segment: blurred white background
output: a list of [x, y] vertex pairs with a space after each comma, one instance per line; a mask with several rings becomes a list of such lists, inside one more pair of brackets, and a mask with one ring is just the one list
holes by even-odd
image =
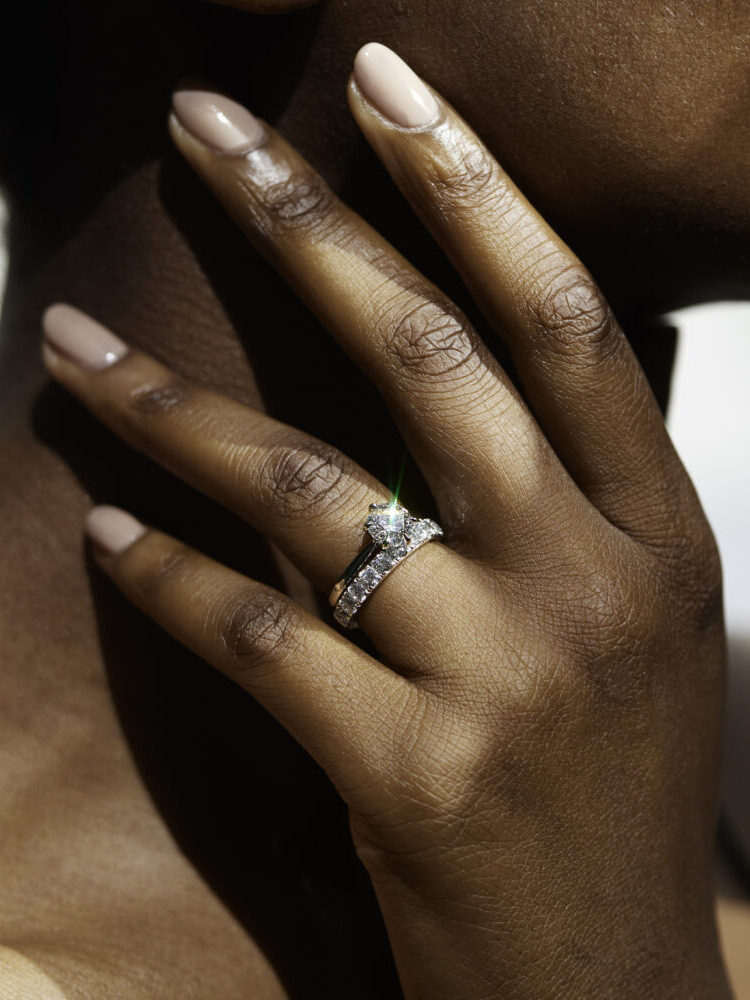
[[[745, 858], [750, 859], [750, 633], [750, 532], [747, 524], [750, 501], [750, 304], [719, 303], [676, 312], [670, 318], [680, 331], [668, 425], [681, 457], [693, 478], [719, 542], [724, 568], [726, 613], [730, 643], [730, 685], [725, 776], [725, 808], [734, 831], [743, 845]], [[0, 303], [5, 283], [7, 264], [4, 236], [7, 218], [5, 203], [0, 195]]]
[[733, 831], [742, 843], [744, 857], [750, 861], [750, 532], [747, 521], [750, 514], [750, 303], [700, 306], [673, 314], [671, 318], [680, 331], [677, 360], [673, 376], [668, 426], [680, 454], [693, 479], [719, 543], [724, 571], [725, 602], [730, 649], [730, 680], [728, 706], [727, 747], [725, 758], [725, 809]]

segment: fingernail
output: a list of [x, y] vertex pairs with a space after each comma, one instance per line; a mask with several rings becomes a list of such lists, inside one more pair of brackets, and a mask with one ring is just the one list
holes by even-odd
[[383, 115], [398, 125], [405, 127], [415, 127], [425, 125], [437, 116], [438, 105], [431, 93], [420, 79], [403, 60], [390, 49], [379, 43], [368, 43], [360, 49], [355, 58], [353, 72], [355, 81], [366, 97]]
[[89, 370], [103, 370], [123, 357], [128, 351], [127, 345], [103, 326], [81, 311], [65, 304], [57, 304], [48, 308], [43, 317], [42, 324], [47, 344], [54, 350], [82, 368]]
[[246, 108], [226, 96], [208, 91], [193, 89], [179, 89], [173, 95], [173, 110], [183, 127], [200, 141], [222, 152], [234, 152], [258, 145], [264, 136], [261, 124]]
[[86, 533], [93, 542], [107, 553], [111, 555], [119, 555], [145, 534], [146, 530], [145, 526], [124, 510], [113, 506], [103, 505], [92, 509], [86, 517]]

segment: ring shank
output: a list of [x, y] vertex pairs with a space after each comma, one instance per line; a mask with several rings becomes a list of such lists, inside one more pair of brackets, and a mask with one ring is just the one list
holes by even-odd
[[367, 563], [376, 550], [380, 548], [378, 542], [372, 541], [361, 551], [349, 565], [340, 579], [334, 585], [329, 596], [329, 601], [331, 605], [335, 606], [340, 596], [357, 574], [360, 569]]

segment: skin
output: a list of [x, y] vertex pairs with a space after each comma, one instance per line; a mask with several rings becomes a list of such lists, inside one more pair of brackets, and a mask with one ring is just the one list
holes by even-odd
[[[516, 369], [544, 432], [458, 309], [336, 198], [292, 148], [271, 131], [249, 154], [215, 154], [171, 119], [176, 143], [261, 251], [269, 257], [379, 388], [433, 492], [450, 547], [429, 545], [380, 586], [360, 616], [379, 658], [368, 656], [285, 596], [226, 569], [160, 532], [149, 532], [123, 550], [99, 558], [121, 590], [168, 631], [250, 691], [319, 761], [348, 805], [354, 844], [374, 883], [406, 998], [538, 997], [554, 985], [583, 996], [728, 997], [713, 927], [711, 864], [723, 674], [719, 559], [695, 494], [665, 432], [662, 416], [629, 345], [586, 271], [531, 209], [473, 133], [445, 104], [433, 126], [405, 129], [385, 121], [350, 84], [352, 110], [370, 143], [464, 276], [493, 326], [510, 344]], [[259, 413], [197, 388], [138, 351], [95, 373], [47, 349], [47, 369], [119, 435], [241, 515], [270, 538], [322, 590], [360, 547], [358, 512], [388, 491], [336, 451]], [[695, 731], [714, 736], [686, 751]]]
[[[328, 405], [298, 375], [292, 395], [281, 395], [273, 344], [282, 328], [298, 350], [328, 350], [319, 328], [287, 299], [177, 164], [118, 176], [117, 145], [148, 155], [161, 146], [163, 103], [144, 99], [148, 122], [121, 117], [113, 132], [93, 95], [92, 124], [85, 134], [55, 149], [54, 169], [44, 169], [44, 199], [73, 205], [66, 228], [45, 218], [13, 277], [6, 318], [2, 437], [4, 467], [17, 470], [6, 495], [4, 592], [15, 595], [3, 608], [4, 661], [10, 664], [13, 734], [19, 786], [33, 789], [4, 818], [18, 858], [2, 935], [74, 998], [104, 988], [124, 996], [153, 996], [154, 988], [199, 997], [207, 981], [223, 996], [303, 994], [351, 995], [351, 979], [363, 956], [374, 973], [373, 997], [397, 991], [375, 912], [353, 864], [344, 863], [343, 911], [352, 926], [351, 959], [326, 957], [312, 939], [317, 920], [298, 918], [290, 931], [280, 916], [301, 910], [294, 880], [279, 902], [279, 883], [251, 867], [241, 900], [230, 874], [265, 844], [254, 820], [271, 804], [282, 811], [282, 832], [316, 814], [320, 843], [347, 852], [341, 816], [319, 777], [261, 713], [235, 707], [234, 693], [142, 624], [96, 577], [90, 583], [77, 537], [88, 494], [123, 503], [234, 567], [282, 585], [262, 548], [237, 554], [237, 525], [122, 450], [58, 394], [45, 390], [34, 356], [40, 304], [64, 296], [82, 305], [185, 375], [243, 402], [259, 403], [257, 385], [270, 383], [274, 415], [323, 435], [387, 480], [371, 453], [373, 436], [341, 427], [340, 413], [361, 400], [362, 386], [330, 350], [335, 373]], [[272, 118], [283, 133], [355, 204], [377, 203], [377, 224], [463, 305], [472, 305], [432, 245], [425, 241], [356, 139], [340, 94], [352, 54], [371, 35], [391, 42], [466, 114], [525, 190], [591, 265], [632, 332], [658, 307], [727, 294], [741, 295], [748, 207], [741, 175], [747, 160], [746, 111], [737, 100], [746, 63], [740, 11], [701, 11], [702, 26], [681, 11], [677, 27], [645, 18], [639, 5], [596, 19], [587, 7], [545, 9], [543, 32], [523, 7], [480, 6], [474, 19], [457, 19], [464, 48], [494, 46], [485, 60], [446, 59], [443, 27], [416, 7], [397, 17], [387, 5], [370, 14], [351, 5], [331, 8], [281, 32], [306, 41], [304, 71]], [[231, 775], [221, 803], [248, 840], [227, 845], [226, 831], [200, 821], [205, 783], [186, 734], [205, 727], [207, 699], [230, 724], [208, 729], [213, 773]], [[56, 857], [63, 837], [69, 866], [58, 876], [66, 925], [85, 953], [53, 941], [47, 871], [23, 831], [38, 828], [43, 801], [50, 857]], [[695, 854], [682, 842], [671, 860], [688, 855], [698, 871], [694, 961], [719, 978], [707, 905], [709, 805]], [[583, 53], [607, 22], [619, 57], [604, 65], [607, 100], [570, 54], [553, 58], [563, 28]], [[256, 779], [252, 810], [240, 795], [256, 743], [265, 771], [280, 767], [294, 788], [314, 787], [302, 803], [282, 803]], [[676, 732], [673, 711], [662, 725], [667, 745], [700, 730], [699, 786], [709, 795], [718, 726], [704, 723]], [[155, 677], [169, 703], [176, 696], [172, 672], [181, 670], [176, 725], [162, 734], [143, 708], [142, 681]], [[218, 54], [240, 13], [185, 13], [187, 49], [195, 56], [197, 32], [207, 18]], [[717, 639], [705, 657], [674, 647], [663, 662], [687, 661], [698, 676], [716, 676]], [[77, 769], [62, 790], [53, 757], [70, 758], [75, 736], [96, 767]], [[645, 879], [644, 890], [670, 917], [683, 900], [661, 876]], [[123, 815], [131, 854], [150, 859], [146, 871], [110, 864], [112, 837], [123, 837]], [[631, 848], [606, 883], [624, 892], [638, 869]], [[643, 100], [654, 84], [642, 62], [658, 55], [664, 72], [659, 101]], [[546, 68], [547, 87], [530, 85], [522, 41]], [[564, 87], [569, 99], [549, 131], [550, 90]], [[660, 941], [671, 958], [684, 938], [668, 918]], [[110, 50], [93, 53], [91, 75], [111, 80]], [[108, 115], [133, 101], [131, 78], [107, 103]], [[155, 69], [170, 85], [185, 59], [174, 54]], [[664, 142], [666, 124], [691, 153], [682, 160]], [[437, 935], [434, 911], [417, 909], [415, 925]], [[640, 816], [631, 836], [652, 844], [655, 829]], [[11, 177], [14, 191], [41, 191], [37, 178]], [[708, 121], [717, 122], [713, 157], [702, 154]], [[109, 648], [104, 654], [97, 639], [91, 586]], [[629, 207], [636, 201], [650, 227], [648, 241]], [[258, 76], [277, 58], [260, 43]], [[68, 818], [71, 795], [85, 818], [80, 828]], [[117, 695], [114, 714], [104, 668], [105, 656]], [[122, 743], [122, 724], [140, 767], [137, 771]], [[720, 696], [714, 688], [701, 712], [711, 715]], [[686, 52], [702, 69], [684, 77]], [[326, 871], [313, 870], [325, 885], [335, 861], [326, 857]], [[149, 971], [148, 983], [132, 965], [133, 953]], [[648, 44], [629, 45], [638, 24]], [[579, 808], [594, 825], [590, 795]], [[632, 955], [633, 939], [626, 933], [621, 958]], [[156, 196], [160, 185], [171, 194], [166, 205]], [[20, 209], [17, 226], [36, 220]], [[594, 152], [580, 140], [597, 135]], [[282, 563], [294, 593], [301, 588]], [[28, 417], [35, 403], [35, 434]]]

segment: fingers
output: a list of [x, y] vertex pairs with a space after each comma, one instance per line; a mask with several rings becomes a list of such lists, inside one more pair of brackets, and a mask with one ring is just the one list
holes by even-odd
[[356, 784], [382, 777], [421, 697], [417, 689], [279, 593], [239, 575], [165, 535], [146, 528], [127, 513], [112, 507], [95, 507], [86, 524], [100, 564], [127, 597], [178, 640], [255, 696], [326, 769], [344, 796]]
[[[368, 225], [338, 200], [320, 177], [274, 130], [222, 95], [192, 91], [177, 93], [170, 125], [177, 145], [259, 250], [273, 262], [346, 350], [380, 388], [432, 489], [444, 518], [457, 511], [468, 529], [483, 520], [482, 545], [488, 545], [488, 524], [502, 524], [517, 539], [528, 526], [533, 505], [548, 496], [560, 470], [546, 442], [518, 395], [461, 312]], [[466, 518], [467, 509], [488, 517]]]
[[[119, 436], [197, 488], [240, 515], [274, 541], [314, 584], [327, 593], [364, 544], [363, 524], [370, 503], [390, 500], [389, 490], [348, 458], [323, 442], [220, 395], [191, 384], [149, 356], [130, 349], [124, 341], [78, 310], [58, 304], [45, 313], [45, 361], [49, 372]], [[416, 668], [416, 657], [440, 642], [442, 632], [451, 628], [445, 618], [437, 629], [430, 622], [439, 591], [460, 587], [468, 572], [460, 555], [434, 541], [411, 556], [380, 584], [357, 618], [386, 655], [395, 655], [406, 668]], [[401, 631], [410, 631], [412, 642], [406, 647], [398, 638]]]
[[330, 589], [344, 565], [347, 551], [353, 557], [361, 544], [363, 519], [369, 503], [388, 500], [389, 494], [383, 486], [340, 452], [255, 410], [186, 381], [148, 355], [129, 349], [127, 344], [81, 312], [65, 305], [56, 305], [44, 315], [47, 369], [101, 420], [127, 442], [254, 525], [286, 551], [304, 573], [323, 590]]
[[384, 46], [371, 43], [358, 52], [349, 89], [350, 107], [362, 130], [409, 201], [444, 248], [491, 322], [509, 345], [531, 406], [561, 459], [585, 493], [610, 520], [636, 534], [648, 536], [664, 527], [654, 521], [661, 509], [671, 519], [672, 505], [655, 503], [654, 488], [668, 489], [685, 478], [665, 431], [662, 417], [638, 362], [590, 274], [522, 196], [480, 140], [453, 109]]

